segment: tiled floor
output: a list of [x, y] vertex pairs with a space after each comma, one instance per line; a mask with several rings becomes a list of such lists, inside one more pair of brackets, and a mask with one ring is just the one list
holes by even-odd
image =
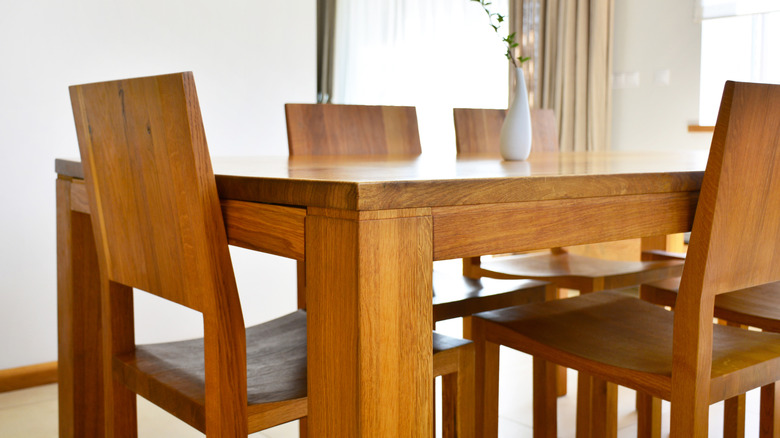
[[[57, 436], [57, 385], [48, 385], [29, 389], [4, 393], [0, 393], [0, 438], [49, 438]], [[523, 438], [532, 436], [531, 396], [530, 391], [531, 359], [527, 356], [513, 351], [502, 349], [501, 355], [500, 438]], [[199, 437], [203, 435], [139, 397], [139, 436], [143, 438]], [[574, 426], [576, 391], [576, 372], [569, 371], [569, 394], [558, 400], [559, 436], [572, 438], [576, 435]], [[619, 394], [619, 438], [636, 437], [636, 414], [634, 410], [634, 392], [621, 387]], [[748, 421], [746, 436], [758, 436], [758, 394], [754, 391], [748, 395], [747, 417]], [[290, 438], [298, 436], [297, 423], [294, 422], [251, 435], [256, 438]], [[722, 437], [722, 405], [711, 407], [710, 437]], [[438, 330], [457, 334], [460, 325], [455, 322], [440, 326]], [[668, 404], [665, 404], [664, 429], [668, 430]]]

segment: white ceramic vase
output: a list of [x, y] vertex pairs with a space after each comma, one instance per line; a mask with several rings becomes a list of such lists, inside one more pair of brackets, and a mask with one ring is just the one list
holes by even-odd
[[500, 149], [502, 157], [506, 160], [526, 160], [530, 154], [532, 139], [531, 122], [527, 91], [522, 68], [516, 68], [515, 72], [516, 76], [514, 97], [502, 126], [500, 137]]

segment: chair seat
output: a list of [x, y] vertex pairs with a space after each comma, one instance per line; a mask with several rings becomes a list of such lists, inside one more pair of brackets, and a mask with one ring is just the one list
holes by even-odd
[[542, 280], [555, 278], [556, 286], [578, 289], [578, 283], [567, 284], [566, 280], [604, 278], [603, 288], [608, 289], [619, 288], [681, 275], [684, 262], [679, 260], [651, 261], [621, 261], [607, 260], [567, 253], [560, 254], [544, 253], [537, 253], [505, 257], [481, 263], [481, 269], [498, 275], [522, 278], [530, 278]]
[[[190, 411], [190, 418], [181, 418], [200, 431], [205, 427], [205, 379], [203, 338], [182, 341], [137, 346], [134, 353], [115, 357], [114, 367], [117, 374], [124, 377], [124, 383], [146, 398], [167, 410], [175, 409], [177, 413], [185, 407]], [[246, 328], [247, 350], [248, 406], [272, 403], [291, 402], [306, 405], [307, 387], [306, 312], [300, 310], [274, 320]], [[293, 414], [291, 419], [279, 423], [299, 418]]]
[[433, 316], [434, 322], [458, 317], [469, 316], [475, 313], [534, 302], [544, 301], [547, 283], [533, 280], [500, 280], [487, 278], [471, 279], [462, 275], [433, 271]]
[[[486, 331], [487, 340], [498, 339], [500, 343], [555, 363], [589, 373], [615, 383], [646, 392], [656, 397], [669, 400], [671, 391], [673, 313], [653, 304], [613, 291], [603, 291], [598, 293], [481, 313], [474, 316], [489, 321]], [[751, 388], [780, 379], [780, 334], [757, 332], [715, 324], [712, 372], [713, 382], [712, 392], [713, 402], [739, 394]], [[755, 377], [762, 373], [749, 373], [750, 369], [768, 361], [772, 376], [766, 376], [756, 385]], [[718, 378], [732, 372], [727, 381]]]
[[450, 337], [434, 331], [433, 334], [433, 354], [435, 355], [438, 353], [453, 349], [455, 349], [472, 343], [472, 341], [460, 338]]
[[[733, 323], [755, 327], [767, 331], [780, 332], [780, 282], [777, 282], [717, 295], [715, 301], [714, 316]], [[655, 304], [664, 305], [673, 307], [675, 302], [680, 283], [680, 277], [676, 277], [642, 285], [642, 298]]]

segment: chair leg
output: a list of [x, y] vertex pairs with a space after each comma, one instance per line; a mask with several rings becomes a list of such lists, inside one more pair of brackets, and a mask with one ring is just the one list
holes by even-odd
[[576, 411], [576, 438], [591, 438], [591, 423], [592, 411], [592, 379], [590, 375], [582, 372], [578, 372], [578, 385]]
[[557, 403], [556, 384], [557, 369], [562, 368], [536, 357], [533, 357], [533, 434], [534, 438], [555, 438], [557, 435]]
[[760, 430], [759, 435], [761, 438], [780, 437], [780, 386], [776, 383], [772, 383], [761, 388], [760, 409]]
[[662, 403], [661, 399], [656, 398], [637, 390], [636, 397], [636, 406], [638, 421], [638, 438], [661, 438], [661, 411]]
[[[567, 369], [564, 367], [555, 365], [556, 380], [557, 396], [560, 397], [567, 395]], [[567, 298], [568, 293], [559, 288], [555, 288], [552, 284], [548, 287], [552, 287], [555, 295], [555, 299], [560, 299]], [[550, 297], [548, 292], [548, 301]]]
[[474, 318], [471, 325], [472, 336], [475, 352], [475, 398], [475, 419], [476, 435], [488, 438], [496, 437], [498, 433], [498, 398], [499, 376], [499, 345], [486, 340], [484, 322], [478, 318]]
[[300, 419], [299, 420], [299, 438], [307, 438], [308, 436], [308, 426], [307, 419], [308, 418], [304, 417]]
[[104, 282], [102, 293], [102, 322], [104, 331], [103, 340], [103, 370], [105, 414], [105, 438], [137, 438], [137, 416], [136, 395], [121, 383], [113, 378], [113, 357], [118, 353], [131, 351], [135, 348], [133, 312], [133, 292], [131, 288], [112, 282]]
[[[745, 407], [746, 397], [744, 393], [735, 397], [725, 400], [724, 405], [724, 430], [723, 434], [724, 438], [744, 438], [745, 434]], [[747, 329], [747, 326], [731, 322], [725, 321], [725, 325]], [[718, 323], [723, 323], [720, 319]]]
[[[458, 419], [456, 412], [459, 402], [457, 398], [458, 390], [458, 373], [450, 373], [442, 376], [442, 438], [456, 438], [456, 423]], [[434, 432], [435, 435], [435, 427]]]
[[594, 377], [592, 377], [591, 384], [592, 403], [591, 408], [591, 437], [617, 438], [617, 385]]
[[475, 421], [475, 350], [473, 344], [469, 344], [459, 348], [459, 360], [457, 377], [457, 396], [456, 425], [458, 438], [473, 438], [476, 436]]
[[724, 438], [745, 438], [745, 404], [746, 398], [745, 394], [742, 394], [725, 400], [724, 405]]

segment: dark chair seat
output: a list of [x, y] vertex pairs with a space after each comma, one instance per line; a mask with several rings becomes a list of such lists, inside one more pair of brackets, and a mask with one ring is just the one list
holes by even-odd
[[544, 300], [547, 283], [531, 280], [500, 280], [487, 278], [473, 279], [464, 276], [434, 271], [433, 276], [433, 321], [438, 321], [465, 316], [484, 311], [519, 305]]
[[[655, 305], [615, 291], [603, 291], [599, 293], [481, 313], [475, 316], [494, 325], [508, 329], [507, 336], [511, 336], [510, 346], [550, 361], [668, 400], [671, 393], [673, 313]], [[715, 402], [744, 392], [756, 386], [749, 377], [755, 366], [765, 363], [770, 356], [780, 363], [780, 334], [771, 334], [718, 325], [714, 327], [712, 374], [712, 401]], [[740, 370], [745, 375], [742, 384], [718, 387], [718, 377], [731, 373]], [[501, 333], [497, 326], [487, 330]]]
[[[540, 254], [527, 254], [504, 257], [481, 263], [480, 269], [492, 273], [497, 276], [529, 278], [552, 281], [556, 286], [590, 292], [594, 289], [615, 289], [681, 275], [684, 262], [677, 260], [655, 261], [623, 261], [607, 260], [567, 253], [558, 254], [542, 253]], [[583, 279], [602, 282], [603, 286], [583, 290]]]
[[[759, 328], [766, 331], [780, 332], [780, 283], [771, 283], [716, 296], [714, 316], [732, 323]], [[674, 307], [680, 284], [680, 278], [676, 277], [641, 285], [641, 294], [643, 299], [655, 304]]]

